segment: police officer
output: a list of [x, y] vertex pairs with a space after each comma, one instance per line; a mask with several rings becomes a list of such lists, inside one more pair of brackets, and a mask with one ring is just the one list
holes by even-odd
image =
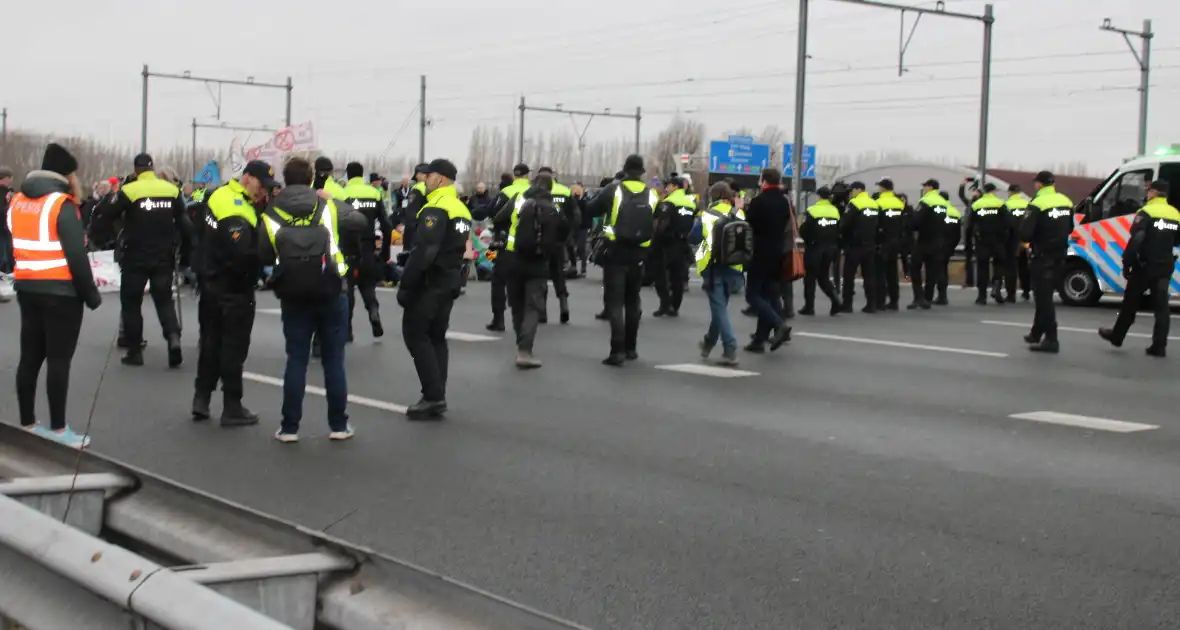
[[331, 160], [325, 156], [319, 156], [314, 163], [315, 173], [312, 187], [316, 190], [321, 190], [325, 193], [320, 197], [325, 197], [339, 201], [343, 201], [347, 198], [344, 189], [334, 178], [334, 166]]
[[468, 209], [459, 199], [454, 184], [457, 174], [455, 165], [446, 159], [435, 159], [426, 168], [427, 202], [417, 217], [417, 242], [409, 254], [397, 294], [397, 302], [405, 308], [402, 324], [404, 341], [413, 359], [422, 387], [422, 399], [407, 409], [407, 416], [412, 419], [441, 417], [447, 411], [446, 394], [449, 358], [446, 334], [454, 301], [459, 296], [464, 258], [471, 232], [472, 218]]
[[408, 194], [404, 197], [399, 218], [403, 226], [403, 252], [398, 263], [403, 263], [404, 259], [415, 244], [417, 225], [417, 217], [427, 201], [427, 189], [425, 185], [427, 164], [418, 164], [414, 170], [415, 181]]
[[332, 199], [330, 194], [312, 189], [313, 171], [307, 160], [294, 156], [285, 163], [283, 174], [286, 187], [271, 200], [262, 217], [265, 235], [260, 235], [259, 249], [262, 260], [276, 264], [274, 291], [280, 301], [286, 353], [283, 387], [282, 422], [273, 437], [284, 444], [297, 442], [302, 418], [310, 347], [314, 330], [322, 334], [322, 365], [331, 441], [349, 440], [354, 434], [347, 421], [347, 379], [344, 366], [344, 356], [347, 333], [348, 301], [343, 290], [348, 269], [341, 247], [340, 209], [349, 205]]
[[1068, 197], [1055, 191], [1055, 176], [1047, 171], [1040, 171], [1033, 180], [1037, 190], [1021, 226], [1021, 239], [1029, 243], [1032, 251], [1030, 270], [1032, 276], [1035, 308], [1035, 313], [1031, 331], [1024, 338], [1034, 352], [1059, 353], [1054, 297], [1060, 279], [1068, 249], [1068, 240], [1073, 228], [1073, 203]]
[[[558, 237], [563, 245], [560, 252], [552, 253], [546, 257], [549, 267], [549, 276], [559, 301], [560, 319], [561, 324], [568, 324], [570, 317], [568, 302], [568, 292], [565, 269], [565, 244], [572, 236], [573, 230], [581, 221], [580, 203], [574, 197], [570, 188], [556, 181], [557, 175], [551, 167], [544, 166], [538, 169], [538, 178], [543, 175], [547, 176], [551, 182], [550, 196], [561, 220], [558, 229]], [[547, 308], [542, 310], [539, 323], [547, 323]]]
[[817, 203], [808, 208], [800, 223], [799, 234], [804, 243], [804, 262], [805, 266], [804, 289], [804, 308], [799, 311], [800, 315], [811, 316], [815, 314], [815, 290], [817, 283], [831, 302], [830, 315], [835, 316], [842, 310], [842, 306], [832, 282], [830, 273], [834, 259], [837, 254], [840, 235], [840, 212], [832, 202], [832, 192], [826, 185], [815, 191], [818, 198]]
[[660, 302], [659, 308], [652, 314], [656, 317], [678, 317], [684, 294], [683, 275], [688, 264], [688, 256], [691, 252], [688, 241], [696, 216], [696, 203], [684, 190], [684, 180], [678, 177], [672, 177], [665, 182], [665, 196], [656, 209], [656, 233], [652, 245], [654, 261], [658, 267], [655, 271], [655, 286]]
[[878, 309], [899, 311], [900, 290], [898, 268], [905, 235], [905, 204], [894, 192], [894, 184], [891, 179], [885, 178], [876, 183], [879, 189], [876, 201], [880, 212], [878, 218], [878, 233], [876, 304]]
[[115, 221], [123, 220], [120, 263], [121, 269], [120, 295], [122, 311], [122, 332], [128, 351], [122, 361], [125, 365], [142, 366], [143, 317], [141, 312], [145, 286], [150, 285], [150, 292], [168, 347], [168, 362], [170, 367], [178, 367], [183, 360], [180, 338], [181, 330], [172, 299], [173, 283], [177, 263], [176, 252], [181, 240], [191, 238], [192, 231], [181, 192], [177, 186], [156, 176], [152, 156], [142, 153], [134, 158], [134, 180], [121, 188], [114, 203], [108, 206], [94, 219], [96, 233], [113, 237]]
[[914, 237], [914, 241], [910, 264], [910, 274], [914, 297], [913, 302], [907, 306], [908, 310], [922, 309], [929, 311], [936, 287], [940, 281], [940, 274], [946, 269], [941, 263], [947, 232], [945, 225], [949, 204], [939, 191], [939, 182], [933, 178], [922, 183], [922, 196], [914, 210], [909, 227]]
[[497, 251], [493, 269], [491, 285], [491, 306], [493, 319], [486, 327], [488, 331], [501, 332], [505, 331], [504, 314], [507, 303], [507, 280], [510, 275], [513, 255], [502, 246], [506, 241], [516, 200], [530, 188], [528, 177], [530, 170], [528, 166], [522, 163], [515, 166], [513, 170], [513, 180], [511, 184], [502, 188], [493, 205], [492, 211], [494, 236], [493, 241]]
[[[356, 293], [358, 288], [370, 322], [373, 336], [379, 338], [384, 334], [375, 287], [382, 275], [382, 268], [390, 261], [390, 245], [392, 231], [380, 190], [364, 182], [362, 164], [351, 161], [346, 167], [347, 183], [343, 192], [345, 199], [355, 211], [363, 215], [363, 226], [359, 233], [346, 233], [343, 242], [343, 250], [348, 261], [349, 341], [353, 340], [352, 316], [355, 309]], [[379, 226], [381, 234], [381, 248], [378, 256], [374, 226]]]
[[843, 312], [852, 312], [856, 273], [859, 270], [864, 281], [863, 287], [867, 303], [861, 312], [876, 313], [875, 263], [879, 209], [876, 203], [867, 192], [864, 182], [852, 182], [850, 189], [851, 195], [841, 221], [841, 237], [845, 252], [843, 272]]
[[557, 201], [552, 192], [554, 183], [550, 173], [540, 172], [530, 190], [524, 195], [519, 195], [514, 203], [505, 250], [511, 252], [513, 263], [509, 272], [507, 292], [512, 315], [518, 350], [516, 365], [519, 369], [538, 369], [542, 364], [532, 355], [537, 327], [542, 320], [547, 292], [546, 279], [552, 272], [550, 262], [554, 256], [560, 257], [565, 243], [559, 236], [561, 219], [557, 206]]
[[944, 247], [938, 260], [939, 270], [938, 282], [936, 283], [938, 295], [931, 303], [944, 306], [949, 304], [947, 293], [949, 281], [949, 263], [962, 237], [962, 215], [958, 208], [949, 201], [949, 197], [943, 196], [946, 203], [946, 213], [943, 220], [944, 230]]
[[1116, 347], [1121, 346], [1129, 329], [1133, 324], [1145, 292], [1150, 290], [1155, 318], [1151, 345], [1145, 350], [1148, 355], [1161, 358], [1166, 357], [1166, 345], [1170, 327], [1169, 286], [1175, 267], [1176, 257], [1175, 248], [1180, 245], [1180, 212], [1168, 203], [1169, 183], [1161, 180], [1150, 185], [1145, 206], [1136, 214], [1130, 232], [1130, 238], [1123, 257], [1123, 272], [1127, 282], [1122, 304], [1114, 328], [1099, 328], [1099, 335]]
[[[1027, 213], [1030, 200], [1022, 191], [1020, 186], [1016, 184], [1011, 184], [1008, 189], [1009, 195], [1005, 202], [1005, 206], [1010, 212], [1014, 226], [1010, 233], [1010, 240], [1008, 246], [1009, 256], [1015, 260], [1012, 273], [1017, 275], [1023, 300], [1027, 302], [1030, 298], [1030, 291], [1029, 248], [1019, 237], [1019, 227]], [[1008, 297], [1008, 302], [1016, 302], [1015, 293], [1010, 290]], [[1010, 286], [1016, 286], [1014, 281]]]
[[629, 361], [638, 359], [637, 339], [641, 316], [641, 301], [642, 263], [647, 258], [651, 240], [634, 243], [634, 239], [618, 236], [624, 227], [630, 233], [644, 224], [654, 232], [654, 211], [659, 202], [657, 191], [649, 187], [643, 180], [645, 169], [643, 158], [638, 155], [629, 155], [625, 160], [621, 180], [606, 187], [591, 201], [587, 210], [591, 215], [603, 217], [603, 233], [605, 244], [601, 263], [603, 267], [605, 311], [611, 323], [610, 353], [602, 364], [618, 367]]
[[222, 426], [248, 426], [258, 423], [259, 417], [241, 404], [244, 392], [242, 372], [250, 344], [256, 309], [255, 289], [260, 267], [258, 256], [258, 208], [275, 183], [273, 168], [265, 162], [253, 160], [246, 165], [240, 178], [214, 190], [201, 207], [201, 253], [198, 274], [200, 293], [198, 308], [199, 352], [192, 407], [193, 418], [198, 421], [209, 419], [211, 397], [220, 380], [223, 394]]
[[[997, 279], [1006, 281], [1008, 295], [1014, 295], [1014, 277], [1008, 247], [1013, 226], [1012, 219], [1003, 201], [995, 195], [996, 185], [989, 183], [983, 186], [980, 196], [973, 201], [968, 215], [966, 228], [967, 238], [967, 249], [974, 252], [976, 270], [975, 277], [978, 294], [975, 303], [979, 305], [987, 305], [987, 293], [991, 285], [991, 270], [994, 262]], [[997, 288], [992, 295], [996, 302], [1002, 304], [1003, 300]]]

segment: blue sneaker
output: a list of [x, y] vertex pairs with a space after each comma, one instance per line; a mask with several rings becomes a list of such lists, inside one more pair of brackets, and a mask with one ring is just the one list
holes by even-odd
[[88, 448], [90, 444], [90, 440], [89, 436], [76, 433], [68, 426], [60, 432], [38, 426], [33, 432], [40, 436], [71, 448], [80, 449]]

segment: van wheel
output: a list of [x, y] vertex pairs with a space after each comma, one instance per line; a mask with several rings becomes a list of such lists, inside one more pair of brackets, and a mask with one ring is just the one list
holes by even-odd
[[1096, 277], [1089, 265], [1082, 261], [1074, 261], [1068, 264], [1062, 278], [1059, 293], [1064, 303], [1073, 306], [1094, 306], [1101, 300], [1102, 293]]

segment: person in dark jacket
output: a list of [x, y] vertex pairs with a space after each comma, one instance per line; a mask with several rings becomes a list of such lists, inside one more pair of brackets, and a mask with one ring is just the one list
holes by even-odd
[[815, 291], [817, 283], [831, 303], [830, 316], [837, 316], [843, 309], [832, 280], [833, 259], [837, 256], [840, 234], [840, 211], [832, 201], [834, 194], [826, 185], [816, 191], [817, 203], [807, 209], [800, 219], [799, 234], [804, 244], [804, 263], [805, 267], [804, 288], [804, 306], [798, 313], [810, 317], [815, 314]]
[[914, 238], [910, 267], [910, 274], [914, 297], [913, 302], [907, 306], [908, 310], [924, 309], [929, 311], [942, 268], [941, 260], [945, 245], [947, 231], [945, 225], [948, 203], [939, 191], [939, 181], [930, 178], [922, 184], [922, 196], [914, 209], [909, 226]]
[[115, 221], [123, 220], [120, 266], [122, 271], [120, 290], [124, 338], [129, 350], [122, 363], [132, 366], [143, 366], [143, 328], [142, 305], [145, 287], [150, 284], [150, 291], [168, 348], [169, 367], [177, 367], [183, 362], [180, 341], [181, 330], [172, 298], [177, 249], [183, 239], [191, 239], [192, 229], [180, 190], [175, 185], [156, 176], [152, 156], [140, 153], [134, 160], [135, 181], [123, 186], [113, 203], [93, 218], [93, 231], [106, 236], [113, 235]]
[[1056, 191], [1054, 174], [1042, 170], [1034, 178], [1036, 193], [1019, 228], [1021, 240], [1029, 243], [1032, 251], [1031, 270], [1035, 306], [1034, 319], [1031, 330], [1024, 338], [1032, 352], [1059, 353], [1058, 331], [1054, 299], [1064, 269], [1069, 247], [1069, 238], [1073, 230], [1073, 202], [1066, 196]]
[[656, 317], [678, 317], [684, 294], [684, 285], [682, 279], [692, 251], [687, 238], [691, 234], [697, 214], [695, 201], [684, 192], [684, 182], [681, 178], [674, 176], [667, 179], [665, 186], [665, 197], [656, 208], [656, 224], [652, 247], [653, 252], [651, 263], [655, 268], [655, 288], [660, 300], [660, 307], [652, 314]]
[[476, 188], [474, 193], [470, 198], [468, 204], [474, 221], [483, 221], [490, 218], [495, 199], [491, 195], [487, 187], [486, 183], [481, 181], [476, 184]]
[[864, 182], [853, 182], [850, 187], [851, 196], [841, 218], [841, 233], [845, 256], [843, 271], [843, 311], [851, 314], [853, 300], [856, 274], [859, 269], [863, 282], [866, 304], [861, 311], [869, 314], [877, 312], [876, 305], [875, 264], [879, 209], [876, 203], [868, 194]]
[[[74, 448], [87, 448], [90, 438], [73, 431], [66, 422], [67, 401], [71, 363], [79, 339], [84, 305], [94, 311], [101, 305], [101, 297], [95, 284], [87, 255], [84, 232], [75, 200], [80, 194], [76, 173], [77, 161], [64, 147], [51, 143], [45, 151], [41, 170], [29, 173], [22, 184], [20, 194], [13, 197], [5, 225], [12, 224], [15, 286], [21, 313], [20, 356], [15, 378], [21, 426], [26, 430]], [[47, 365], [46, 390], [50, 413], [50, 426], [47, 430], [37, 424], [35, 413], [36, 388], [42, 366]], [[55, 213], [54, 231], [46, 228]]]
[[894, 193], [894, 182], [886, 177], [878, 182], [879, 192], [876, 200], [879, 206], [876, 286], [877, 290], [876, 303], [878, 310], [899, 310], [900, 290], [900, 281], [898, 272], [899, 258], [902, 254], [905, 231], [905, 201]]
[[746, 267], [747, 274], [746, 301], [755, 310], [758, 320], [753, 339], [744, 349], [749, 352], [762, 353], [768, 341], [774, 350], [781, 346], [789, 336], [791, 330], [780, 314], [777, 304], [781, 298], [783, 257], [795, 237], [794, 227], [791, 221], [791, 205], [782, 186], [781, 174], [776, 168], [762, 169], [760, 185], [762, 191], [748, 203], [745, 216], [753, 231], [754, 250], [752, 260]]
[[[13, 171], [6, 167], [0, 167], [0, 273], [10, 273], [12, 265], [11, 237], [8, 232], [7, 223], [7, 206], [13, 194], [12, 187]], [[0, 300], [7, 300], [2, 295]]]
[[507, 282], [512, 273], [514, 254], [505, 248], [516, 198], [527, 192], [530, 187], [528, 176], [530, 172], [529, 166], [523, 163], [515, 166], [513, 170], [514, 180], [507, 186], [502, 186], [495, 200], [491, 213], [493, 228], [493, 248], [497, 251], [493, 270], [490, 299], [493, 319], [486, 327], [488, 331], [499, 332], [505, 331], [504, 312], [507, 307]]

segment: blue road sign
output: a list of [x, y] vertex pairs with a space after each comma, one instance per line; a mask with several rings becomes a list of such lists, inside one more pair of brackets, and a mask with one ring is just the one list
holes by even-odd
[[746, 174], [757, 174], [769, 165], [769, 145], [746, 143], [739, 143], [720, 141], [712, 141], [710, 145], [710, 172], [719, 173]]
[[754, 138], [750, 136], [740, 136], [730, 135], [728, 138], [729, 143], [734, 144], [754, 144]]
[[[803, 167], [801, 177], [810, 179], [816, 177], [816, 145], [805, 145], [802, 152], [802, 157]], [[793, 143], [788, 143], [784, 145], [783, 156], [783, 162], [784, 166], [783, 173], [784, 177], [794, 177], [794, 152]]]

